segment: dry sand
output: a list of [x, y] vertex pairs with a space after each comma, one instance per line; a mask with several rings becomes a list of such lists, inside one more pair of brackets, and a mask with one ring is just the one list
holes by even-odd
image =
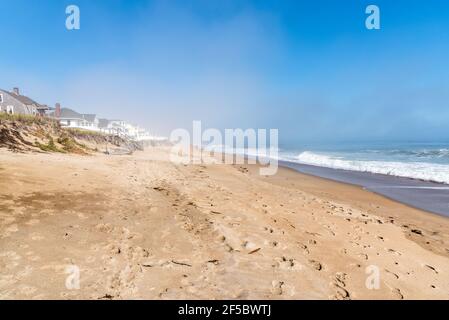
[[[0, 149], [0, 299], [430, 299], [449, 299], [449, 219], [407, 207], [356, 187], [299, 174], [284, 168], [274, 177], [259, 176], [256, 165], [177, 165], [167, 161], [167, 151], [162, 148], [152, 148], [129, 156], [83, 156], [52, 154], [14, 154]], [[80, 290], [66, 288], [67, 269], [71, 264], [80, 268]], [[368, 266], [379, 268], [380, 289], [367, 289]]]

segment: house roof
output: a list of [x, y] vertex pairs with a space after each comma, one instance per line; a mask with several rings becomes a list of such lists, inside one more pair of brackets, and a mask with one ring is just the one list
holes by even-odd
[[60, 112], [60, 116], [58, 117], [63, 118], [79, 119], [83, 119], [82, 115], [79, 113], [71, 109], [67, 108], [61, 108]]
[[39, 105], [35, 101], [28, 97], [22, 95], [18, 95], [12, 92], [8, 92], [11, 96], [18, 100], [22, 103], [26, 105]]
[[[95, 118], [96, 120], [96, 115], [94, 114], [81, 114], [69, 108], [61, 108], [60, 117], [58, 118], [77, 119], [81, 119], [86, 120], [90, 122], [94, 122]], [[51, 115], [54, 116], [55, 116], [55, 112], [52, 112]]]
[[108, 125], [110, 121], [107, 119], [99, 119], [99, 124], [97, 125], [101, 128], [106, 128]]
[[94, 122], [96, 118], [96, 115], [94, 114], [82, 114], [83, 119], [84, 119], [90, 122]]
[[20, 102], [25, 105], [34, 105], [39, 108], [46, 109], [44, 108], [49, 108], [45, 105], [42, 105], [38, 103], [32, 99], [26, 96], [20, 95], [20, 94], [18, 95], [14, 92], [10, 92], [6, 90], [0, 89], [0, 91], [1, 91], [8, 94]]

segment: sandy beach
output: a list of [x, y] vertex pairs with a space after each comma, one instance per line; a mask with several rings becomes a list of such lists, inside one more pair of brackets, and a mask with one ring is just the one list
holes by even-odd
[[[260, 176], [257, 165], [180, 165], [168, 161], [168, 148], [156, 147], [125, 156], [15, 153], [0, 149], [0, 299], [449, 299], [449, 219], [412, 208], [360, 188], [298, 173], [290, 169], [280, 168], [278, 174], [270, 177]], [[66, 288], [69, 266], [79, 267], [80, 289]], [[368, 288], [366, 284], [371, 270], [379, 270], [380, 288]]]

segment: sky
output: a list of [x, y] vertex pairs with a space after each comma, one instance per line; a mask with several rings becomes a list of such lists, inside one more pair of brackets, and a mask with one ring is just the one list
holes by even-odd
[[[184, 0], [180, 1], [112, 0], [0, 0], [2, 15], [0, 22], [0, 88], [10, 90], [14, 87], [41, 103], [53, 106], [57, 102], [83, 113], [95, 113], [101, 117], [126, 120], [144, 126], [156, 134], [168, 135], [175, 128], [191, 129], [193, 120], [201, 120], [204, 128], [279, 128], [280, 143], [364, 141], [449, 141], [449, 2], [444, 0], [396, 1], [322, 0], [309, 1], [265, 0]], [[365, 27], [366, 7], [375, 3], [380, 9], [381, 30], [369, 30]], [[66, 30], [66, 7], [73, 3], [80, 8], [80, 30]]]

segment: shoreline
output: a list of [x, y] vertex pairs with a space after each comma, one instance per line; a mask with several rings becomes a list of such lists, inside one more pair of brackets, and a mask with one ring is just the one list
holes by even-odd
[[[106, 155], [80, 156], [64, 154], [14, 154], [0, 149], [0, 299], [7, 299], [322, 299], [449, 299], [449, 224], [446, 218], [409, 207], [358, 187], [303, 174], [281, 166], [277, 175], [267, 177], [258, 175], [259, 165], [189, 164], [174, 164], [167, 159], [168, 148], [155, 147], [129, 155], [111, 157]], [[81, 276], [81, 290], [70, 290], [65, 287], [67, 265], [79, 266]], [[376, 266], [380, 273], [380, 289], [372, 290], [366, 287], [366, 268]]]
[[[449, 184], [412, 178], [376, 173], [333, 168], [290, 161], [288, 160], [278, 160], [278, 167], [290, 169], [299, 173], [344, 184], [360, 187], [364, 190], [375, 193], [393, 201], [397, 202], [418, 210], [443, 217], [449, 218], [449, 203], [445, 200], [449, 198]], [[248, 155], [229, 154], [235, 157], [242, 157], [246, 162], [249, 158]], [[226, 155], [223, 153], [218, 159], [221, 159]], [[425, 192], [431, 190], [431, 194]], [[258, 160], [251, 156], [256, 162]], [[390, 192], [384, 191], [389, 190]]]
[[[301, 172], [293, 168], [286, 166], [280, 166], [280, 170], [281, 180], [293, 176], [295, 186], [320, 197], [354, 206], [388, 219], [393, 219], [396, 223], [402, 227], [404, 233], [408, 238], [417, 243], [426, 249], [440, 254], [449, 258], [449, 248], [442, 249], [441, 251], [440, 244], [444, 241], [439, 237], [432, 240], [439, 244], [433, 246], [428, 240], [421, 237], [422, 232], [419, 228], [426, 229], [426, 237], [436, 233], [440, 236], [446, 232], [446, 228], [438, 229], [437, 226], [446, 226], [449, 222], [449, 217], [444, 215], [421, 209], [402, 202], [371, 190], [366, 189], [359, 185], [339, 181], [307, 173]], [[285, 185], [285, 181], [280, 183], [276, 177], [267, 177], [270, 182]], [[449, 234], [445, 234], [445, 242], [449, 246]], [[335, 189], [339, 189], [339, 192], [344, 191], [341, 196], [337, 196]], [[415, 230], [417, 233], [410, 231]]]
[[[449, 216], [442, 214], [426, 210], [398, 200], [387, 195], [371, 190], [360, 185], [347, 182], [340, 181], [329, 178], [323, 177], [309, 173], [302, 172], [288, 166], [280, 166], [284, 169], [291, 170], [296, 173], [307, 176], [317, 179], [322, 179], [322, 180], [340, 184], [354, 187], [365, 192], [371, 193], [377, 196], [379, 196], [385, 199], [421, 212], [427, 214], [444, 218], [449, 218]], [[415, 180], [417, 179], [409, 178]], [[323, 167], [318, 167], [321, 168]], [[349, 171], [351, 170], [346, 170]]]
[[[420, 233], [414, 233], [410, 230], [420, 231], [421, 226], [426, 228], [425, 223], [426, 219], [430, 221], [429, 229], [427, 231], [429, 236], [432, 233], [444, 233], [446, 229], [444, 228], [437, 232], [429, 230], [434, 229], [436, 225], [443, 226], [449, 222], [448, 217], [434, 212], [424, 210], [399, 201], [356, 184], [347, 183], [302, 172], [287, 166], [281, 166], [281, 171], [291, 172], [286, 176], [290, 175], [294, 176], [299, 187], [313, 194], [350, 205], [354, 205], [355, 201], [353, 197], [362, 198], [363, 205], [358, 204], [360, 209], [361, 208], [387, 218], [394, 218], [398, 224], [402, 226], [404, 232], [409, 238], [418, 243], [428, 250], [437, 252], [442, 255], [449, 257], [449, 248], [442, 250], [433, 250], [427, 240], [425, 241], [419, 237]], [[326, 190], [336, 188], [345, 191], [344, 196], [336, 197], [334, 193], [331, 194]], [[369, 208], [367, 198], [374, 208]], [[297, 182], [307, 180], [304, 185]], [[396, 210], [401, 214], [392, 214]], [[449, 235], [446, 237], [449, 245]], [[276, 177], [269, 180], [276, 181]], [[383, 212], [387, 209], [389, 214]], [[442, 242], [439, 237], [437, 242]], [[383, 207], [377, 207], [380, 203]], [[404, 215], [405, 211], [409, 214]]]
[[354, 185], [383, 196], [390, 199], [420, 210], [445, 217], [449, 217], [449, 206], [447, 200], [449, 197], [449, 185], [442, 183], [421, 180], [410, 178], [373, 173], [323, 167], [292, 162], [281, 160], [278, 164], [283, 167], [290, 168], [304, 174], [309, 174], [318, 177], [342, 183]]

